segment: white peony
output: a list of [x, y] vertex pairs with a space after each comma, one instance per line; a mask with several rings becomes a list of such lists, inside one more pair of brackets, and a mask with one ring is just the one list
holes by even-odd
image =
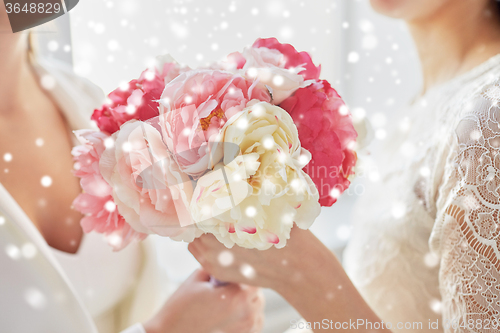
[[231, 248], [235, 244], [247, 248], [267, 249], [274, 245], [279, 248], [285, 246], [294, 222], [302, 229], [308, 229], [320, 212], [319, 198], [317, 190], [310, 178], [302, 169], [310, 160], [310, 153], [301, 147], [297, 130], [290, 115], [279, 107], [263, 102], [250, 102], [245, 109], [231, 118], [221, 130], [221, 136], [224, 143], [224, 159], [210, 172], [199, 178], [190, 205], [193, 219], [201, 230], [214, 234], [220, 242]]
[[284, 55], [278, 51], [266, 48], [256, 48], [250, 47], [244, 49], [242, 55], [246, 61], [243, 67], [240, 71], [247, 77], [258, 79], [259, 81], [267, 86], [272, 94], [272, 103], [278, 105], [287, 98], [291, 96], [297, 89], [308, 86], [312, 81], [305, 81], [302, 75], [298, 74], [302, 69], [301, 67], [291, 70], [284, 68], [285, 62]]

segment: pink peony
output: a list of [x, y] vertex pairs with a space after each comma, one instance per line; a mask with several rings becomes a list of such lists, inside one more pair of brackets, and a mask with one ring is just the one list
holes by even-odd
[[223, 60], [215, 62], [209, 65], [206, 69], [219, 70], [229, 71], [232, 72], [236, 72], [241, 69], [242, 69], [246, 62], [246, 60], [244, 56], [243, 56], [241, 52], [233, 52], [226, 56], [227, 57]]
[[85, 192], [91, 195], [101, 197], [105, 197], [111, 195], [111, 189], [100, 174], [99, 167], [99, 160], [105, 148], [105, 139], [111, 138], [106, 133], [89, 130], [82, 130], [74, 132], [81, 145], [73, 148], [72, 152], [75, 162], [75, 176], [79, 177], [82, 188]]
[[123, 123], [131, 119], [146, 120], [158, 116], [159, 112], [158, 108], [159, 106], [158, 101], [166, 84], [180, 74], [181, 70], [177, 63], [173, 62], [166, 62], [161, 67], [161, 73], [157, 68], [144, 70], [138, 80], [131, 80], [125, 87], [121, 87], [115, 90], [108, 95], [109, 101], [100, 108], [95, 110], [91, 118], [101, 130], [111, 134], [117, 131]]
[[285, 58], [279, 51], [265, 48], [246, 48], [241, 55], [247, 60], [241, 71], [248, 77], [257, 79], [262, 83], [269, 87], [272, 95], [272, 104], [278, 105], [284, 100], [289, 97], [298, 89], [309, 85], [312, 81], [304, 81], [303, 76], [298, 74], [294, 71], [285, 68]]
[[168, 84], [162, 95], [160, 110], [160, 125], [164, 139], [170, 151], [174, 154], [174, 158], [183, 172], [195, 177], [200, 176], [220, 160], [222, 152], [217, 147], [219, 131], [228, 119], [246, 107], [248, 102], [253, 99], [270, 102], [270, 96], [267, 89], [256, 81], [246, 79], [239, 75], [217, 70], [201, 70], [184, 73]]
[[112, 189], [102, 177], [99, 168], [99, 161], [105, 149], [105, 142], [109, 142], [110, 137], [104, 133], [100, 132], [86, 130], [76, 131], [76, 135], [81, 145], [73, 148], [72, 152], [75, 160], [75, 168], [74, 175], [80, 178], [80, 183], [85, 193], [80, 194], [73, 202], [73, 208], [85, 215], [80, 221], [83, 231], [87, 233], [93, 231], [105, 234], [108, 238], [109, 243], [116, 250], [121, 249], [135, 239], [142, 239], [146, 236], [133, 231], [116, 209], [115, 204], [111, 195]]
[[235, 64], [236, 69], [242, 69], [246, 62], [246, 60], [242, 55], [240, 52], [233, 52], [227, 56], [227, 62]]
[[179, 172], [179, 168], [171, 158], [168, 151], [161, 138], [160, 132], [150, 125], [140, 121], [132, 120], [122, 125], [119, 131], [114, 134], [115, 144], [105, 150], [100, 161], [100, 170], [104, 179], [111, 185], [113, 198], [119, 212], [133, 229], [142, 233], [153, 233], [179, 240], [192, 241], [199, 233], [198, 229], [191, 227], [182, 228], [182, 226], [190, 224], [191, 219], [187, 207], [192, 195], [192, 186], [188, 176]]
[[137, 232], [133, 229], [129, 225], [116, 209], [116, 206], [111, 195], [104, 197], [94, 196], [86, 193], [82, 193], [73, 201], [73, 207], [86, 216], [82, 218], [80, 223], [84, 232], [88, 233], [92, 231], [105, 234], [109, 243], [115, 251], [121, 250], [134, 240], [139, 241], [147, 237], [147, 234]]
[[315, 184], [320, 194], [319, 203], [323, 206], [330, 206], [336, 202], [336, 197], [350, 185], [348, 178], [353, 172], [353, 168], [356, 162], [356, 154], [352, 149], [357, 136], [353, 126], [351, 117], [343, 101], [336, 91], [332, 88], [328, 82], [323, 80], [296, 91], [294, 95], [279, 105], [290, 113], [298, 129], [301, 145], [312, 154], [312, 159], [305, 169]]
[[318, 80], [321, 70], [321, 66], [316, 66], [314, 65], [310, 56], [306, 51], [298, 52], [292, 45], [288, 44], [283, 44], [279, 42], [276, 38], [268, 38], [266, 39], [258, 38], [251, 47], [256, 48], [260, 48], [264, 47], [272, 50], [276, 50], [284, 55], [284, 67], [288, 69], [291, 68], [302, 67], [305, 69], [298, 73], [303, 76], [305, 80]]
[[246, 77], [257, 80], [269, 89], [272, 98], [271, 103], [277, 105], [290, 96], [298, 89], [309, 85], [312, 81], [305, 81], [303, 76], [296, 73], [302, 69], [290, 70], [286, 68], [286, 59], [284, 55], [277, 50], [263, 47], [259, 48], [248, 47], [244, 49], [242, 53], [236, 52], [227, 56], [225, 61], [219, 62], [211, 66], [212, 69], [218, 69], [240, 74]]

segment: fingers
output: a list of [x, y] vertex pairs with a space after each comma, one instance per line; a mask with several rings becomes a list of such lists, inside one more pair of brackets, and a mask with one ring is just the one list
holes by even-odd
[[243, 289], [249, 293], [255, 294], [261, 291], [261, 288], [259, 287], [254, 286], [246, 284], [241, 284], [242, 289]]
[[198, 248], [195, 243], [196, 241], [196, 240], [194, 241], [188, 245], [188, 249], [191, 254], [192, 254], [199, 262], [201, 257], [200, 254], [202, 253], [200, 253]]
[[256, 304], [260, 307], [264, 307], [265, 299], [261, 289], [257, 287], [245, 285], [241, 285], [242, 289], [246, 294], [246, 296], [247, 300], [251, 303]]
[[210, 278], [210, 277], [209, 273], [204, 270], [200, 268], [200, 269], [195, 270], [188, 279], [188, 280], [192, 281], [201, 282], [209, 282]]
[[241, 320], [245, 323], [245, 327], [247, 327], [249, 333], [260, 332], [263, 326], [264, 318], [264, 298], [262, 293], [256, 288], [247, 288], [244, 292], [246, 297], [244, 301], [245, 307]]
[[253, 299], [258, 296], [261, 292], [261, 289], [258, 287], [256, 287], [244, 284], [240, 284], [242, 291], [247, 295], [248, 299]]
[[234, 256], [238, 250], [236, 247], [228, 248], [217, 240], [213, 235], [209, 234], [205, 234], [191, 242], [188, 246], [189, 251], [194, 255], [197, 254], [201, 259], [201, 255], [207, 260], [212, 261], [216, 260], [219, 254], [224, 251], [230, 251]]
[[264, 297], [261, 289], [257, 287], [234, 283], [229, 284], [224, 286], [215, 287], [218, 292], [222, 295], [224, 295], [229, 298], [233, 298], [238, 299], [241, 304], [255, 304], [262, 307], [264, 303]]
[[204, 254], [199, 248], [196, 244], [192, 243], [188, 245], [188, 249], [190, 252], [203, 268], [204, 271], [208, 274], [212, 274], [211, 267], [208, 262], [205, 258]]
[[262, 299], [262, 301], [258, 303], [254, 303], [253, 313], [253, 317], [252, 322], [253, 320], [253, 325], [250, 331], [252, 333], [260, 333], [262, 330], [264, 323], [265, 317], [263, 312], [264, 310], [264, 302]]
[[222, 295], [223, 294], [229, 297], [234, 297], [243, 291], [240, 285], [236, 283], [230, 283], [222, 286], [218, 286], [214, 287], [216, 291]]
[[238, 329], [236, 331], [244, 333], [255, 333], [260, 332], [263, 326], [264, 318], [263, 312], [264, 306], [264, 298], [260, 289], [255, 287], [244, 285], [234, 284], [230, 284], [222, 287], [215, 287], [214, 291], [218, 293], [220, 298], [228, 302], [231, 310], [231, 317]]
[[196, 239], [196, 244], [208, 250], [215, 251], [228, 249], [222, 243], [218, 241], [216, 237], [212, 234], [205, 234], [200, 237]]
[[262, 331], [264, 324], [264, 315], [260, 315], [254, 320], [254, 324], [250, 332], [253, 333], [259, 333]]
[[205, 253], [201, 250], [199, 245], [194, 243], [190, 243], [188, 246], [188, 249], [190, 252], [201, 265], [203, 266], [206, 261], [204, 254]]
[[204, 243], [206, 242], [210, 242], [214, 240], [218, 242], [213, 234], [207, 233], [206, 233], [197, 238], [197, 240]]
[[260, 288], [257, 288], [259, 289], [255, 292], [255, 296], [252, 300], [253, 309], [254, 313], [254, 324], [252, 328], [251, 332], [261, 332], [262, 329], [264, 324], [264, 318], [265, 298]]

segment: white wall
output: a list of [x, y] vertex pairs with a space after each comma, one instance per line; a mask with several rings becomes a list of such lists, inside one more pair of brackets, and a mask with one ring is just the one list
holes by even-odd
[[78, 73], [87, 76], [100, 85], [108, 92], [118, 86], [121, 81], [133, 78], [146, 68], [154, 55], [169, 53], [178, 61], [192, 66], [196, 66], [220, 59], [226, 55], [253, 43], [256, 38], [274, 36], [285, 42], [290, 42], [298, 48], [312, 53], [316, 62], [323, 64], [325, 78], [333, 78], [334, 64], [331, 59], [336, 44], [332, 38], [334, 27], [335, 1], [327, 0], [314, 0], [314, 7], [307, 1], [292, 0], [222, 1], [190, 0], [125, 0], [115, 1], [88, 0], [80, 2], [70, 14], [72, 19], [72, 36], [75, 41], [74, 50], [75, 68]]
[[[369, 5], [368, 0], [342, 0], [346, 5], [345, 20], [348, 24], [343, 36], [344, 46], [343, 64], [344, 71], [342, 79], [346, 88], [344, 95], [352, 110], [359, 107], [364, 108], [368, 115], [372, 116], [380, 111], [389, 115], [396, 112], [407, 103], [420, 87], [421, 81], [417, 53], [404, 22], [384, 17], [374, 12]], [[359, 57], [357, 61], [349, 63], [348, 59], [355, 60]]]

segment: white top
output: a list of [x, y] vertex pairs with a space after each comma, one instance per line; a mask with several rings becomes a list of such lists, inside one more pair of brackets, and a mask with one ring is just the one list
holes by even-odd
[[[500, 319], [500, 227], [500, 108], [500, 54], [474, 69], [444, 84], [437, 86], [418, 99], [397, 119], [387, 119], [393, 127], [388, 138], [372, 149], [373, 160], [366, 162], [368, 172], [376, 182], [366, 180], [366, 191], [359, 199], [353, 219], [354, 228], [351, 239], [344, 253], [343, 262], [347, 273], [364, 298], [381, 319], [392, 323], [394, 332], [497, 332], [487, 320]], [[440, 330], [429, 330], [429, 321], [439, 320]], [[468, 329], [463, 326], [470, 321], [477, 325]], [[396, 327], [398, 322], [408, 325], [406, 329]], [[420, 330], [414, 323], [422, 322]]]
[[[148, 240], [130, 245], [120, 252], [113, 252], [100, 235], [93, 233], [84, 235], [77, 254], [69, 254], [49, 247], [41, 235], [11, 196], [0, 184], [0, 271], [0, 332], [101, 333], [116, 333], [133, 323], [146, 320], [155, 313], [166, 297], [168, 284], [158, 267], [153, 248]], [[104, 97], [101, 90], [88, 81], [76, 76], [67, 65], [52, 61], [48, 62], [38, 59], [34, 67], [39, 76], [50, 75], [56, 80], [56, 86], [48, 92], [58, 105], [72, 129], [90, 128], [90, 115], [94, 108], [100, 105]], [[126, 333], [144, 333], [142, 325], [138, 324], [127, 328]]]
[[141, 255], [139, 246], [136, 242], [118, 252], [113, 252], [102, 236], [96, 233], [84, 234], [77, 253], [71, 254], [51, 248], [53, 253], [65, 272], [93, 319], [100, 333], [115, 333], [119, 331], [115, 326], [116, 315], [113, 310], [132, 289], [139, 276]]

